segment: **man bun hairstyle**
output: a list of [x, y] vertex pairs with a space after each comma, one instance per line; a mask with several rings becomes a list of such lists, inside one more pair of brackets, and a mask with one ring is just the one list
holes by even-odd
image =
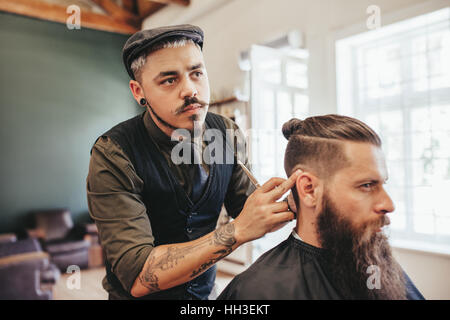
[[283, 124], [282, 128], [282, 132], [285, 138], [288, 140], [293, 133], [300, 132], [302, 120], [296, 118], [292, 118], [292, 119]]
[[282, 128], [283, 135], [289, 140], [292, 135], [299, 135], [307, 137], [313, 137], [338, 140], [360, 142], [367, 142], [381, 147], [381, 140], [374, 130], [360, 120], [351, 117], [333, 114], [329, 114], [330, 115], [316, 116], [307, 118], [303, 121], [296, 118], [291, 119], [284, 124]]

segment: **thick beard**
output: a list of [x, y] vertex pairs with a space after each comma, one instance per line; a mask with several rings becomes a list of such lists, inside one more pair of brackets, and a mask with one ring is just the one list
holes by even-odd
[[[317, 219], [317, 225], [320, 244], [325, 249], [325, 267], [332, 283], [344, 299], [376, 299], [389, 300], [406, 299], [406, 290], [404, 274], [402, 269], [392, 256], [392, 252], [386, 236], [382, 232], [376, 233], [372, 231], [384, 225], [387, 219], [384, 215], [377, 221], [368, 223], [356, 228], [351, 222], [340, 214], [333, 203], [328, 198], [324, 197], [322, 210]], [[374, 266], [378, 271], [380, 287], [369, 286], [369, 278], [374, 273], [369, 271], [369, 266]]]

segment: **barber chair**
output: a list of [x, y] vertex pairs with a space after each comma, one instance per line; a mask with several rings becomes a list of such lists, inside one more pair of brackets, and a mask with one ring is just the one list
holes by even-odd
[[38, 240], [31, 238], [17, 241], [10, 238], [13, 241], [4, 241], [0, 242], [0, 300], [49, 300], [53, 298], [52, 290], [53, 286], [59, 278], [60, 273], [57, 267], [49, 262], [49, 255], [43, 251]]
[[44, 249], [50, 256], [51, 262], [55, 264], [61, 271], [66, 272], [68, 266], [75, 265], [82, 269], [88, 268], [90, 242], [84, 239], [85, 229], [81, 227], [74, 227], [70, 212], [68, 209], [52, 209], [54, 210], [36, 211], [34, 214], [36, 229], [27, 231], [30, 236], [39, 238]]

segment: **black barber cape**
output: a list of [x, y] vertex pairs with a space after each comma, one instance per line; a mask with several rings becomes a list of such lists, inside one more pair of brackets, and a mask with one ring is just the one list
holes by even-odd
[[[312, 246], [296, 238], [292, 234], [289, 238], [264, 254], [251, 266], [244, 272], [235, 277], [219, 296], [217, 300], [295, 300], [312, 299], [317, 300], [342, 299], [328, 279], [323, 264], [321, 256], [323, 249]], [[407, 299], [424, 299], [407, 275], [405, 274], [407, 282]]]

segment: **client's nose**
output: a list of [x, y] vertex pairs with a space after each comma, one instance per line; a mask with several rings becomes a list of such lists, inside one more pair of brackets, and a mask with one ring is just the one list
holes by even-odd
[[384, 214], [392, 212], [395, 210], [395, 206], [391, 198], [388, 194], [383, 188], [381, 193], [379, 201], [376, 206], [376, 212]]

